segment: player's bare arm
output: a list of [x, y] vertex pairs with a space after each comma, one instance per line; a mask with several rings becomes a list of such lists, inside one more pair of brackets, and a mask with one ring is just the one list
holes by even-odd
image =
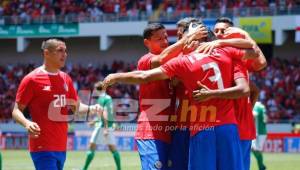
[[249, 96], [250, 92], [250, 88], [246, 79], [244, 78], [239, 78], [235, 80], [235, 84], [237, 84], [233, 87], [228, 88], [221, 90], [223, 89], [217, 89], [213, 90], [203, 85], [199, 82], [197, 82], [199, 86], [199, 89], [194, 91], [193, 92], [193, 99], [199, 102], [207, 101], [208, 100], [214, 98], [233, 99], [237, 99], [237, 98]]
[[251, 66], [252, 66], [252, 69], [256, 71], [260, 71], [261, 70], [267, 66], [267, 62], [265, 57], [263, 53], [260, 48], [259, 48], [257, 44], [251, 37], [248, 33], [240, 28], [234, 27], [230, 27], [225, 30], [225, 36], [231, 34], [237, 33], [241, 34], [245, 36], [245, 39], [249, 40], [253, 44], [253, 48], [258, 54], [258, 56], [254, 61]]
[[41, 130], [37, 123], [31, 121], [24, 117], [23, 111], [27, 107], [21, 104], [15, 103], [12, 114], [12, 116], [15, 120], [16, 122], [20, 124], [27, 129], [28, 133], [33, 137], [38, 137], [40, 135], [41, 131]]
[[104, 80], [102, 85], [103, 89], [106, 89], [107, 87], [112, 85], [116, 83], [135, 84], [141, 84], [150, 82], [158, 80], [164, 80], [170, 78], [159, 68], [155, 68], [155, 69], [143, 71], [135, 71], [124, 73], [117, 73], [108, 75]]
[[176, 57], [185, 49], [185, 51], [192, 51], [198, 47], [198, 41], [194, 41], [200, 39], [207, 37], [208, 32], [204, 26], [199, 26], [196, 31], [189, 35], [183, 36], [180, 40], [166, 48], [161, 54], [152, 58], [151, 63], [151, 68], [154, 68], [159, 67], [159, 66], [164, 64], [170, 60]]
[[220, 39], [209, 42], [205, 42], [200, 44], [200, 45], [197, 49], [197, 51], [202, 53], [209, 54], [211, 53], [213, 49], [220, 47], [229, 46], [237, 48], [246, 49], [250, 49], [252, 48], [254, 44], [250, 41], [245, 39], [239, 38], [235, 38], [231, 39]]
[[84, 104], [80, 102], [79, 101], [76, 107], [73, 107], [77, 109], [73, 110], [75, 113], [84, 114], [88, 113], [91, 114], [99, 114], [97, 115], [101, 116], [103, 112], [103, 108], [98, 104], [91, 105], [91, 106]]

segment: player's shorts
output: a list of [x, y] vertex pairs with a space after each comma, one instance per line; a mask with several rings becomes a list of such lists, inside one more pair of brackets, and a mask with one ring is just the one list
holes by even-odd
[[115, 137], [113, 133], [114, 133], [114, 129], [112, 128], [108, 128], [108, 133], [105, 137], [104, 132], [104, 128], [100, 127], [97, 127], [93, 130], [92, 135], [90, 141], [90, 143], [92, 143], [106, 145], [116, 145], [116, 141]]
[[241, 145], [242, 157], [244, 165], [244, 169], [246, 170], [250, 170], [250, 162], [251, 152], [251, 148], [252, 140], [241, 140]]
[[66, 158], [66, 152], [31, 152], [30, 154], [34, 164], [36, 170], [63, 170], [64, 165]]
[[189, 129], [177, 129], [176, 131], [172, 132], [172, 140], [169, 154], [169, 158], [168, 162], [169, 170], [186, 170], [188, 169], [189, 151], [189, 142], [190, 136]]
[[240, 142], [237, 126], [233, 124], [229, 124], [225, 125], [217, 126], [213, 128], [201, 131], [194, 136], [190, 138], [189, 165], [188, 170], [215, 170], [219, 169], [226, 170], [243, 170], [243, 166], [242, 155], [241, 151]]
[[267, 137], [267, 135], [258, 135], [256, 139], [252, 141], [252, 149], [256, 151], [262, 151], [263, 149], [263, 147]]
[[168, 163], [167, 165], [168, 159], [168, 154], [170, 146], [170, 144], [164, 142], [159, 140], [137, 140], [137, 144], [139, 155], [140, 155], [142, 170], [167, 170], [168, 168]]

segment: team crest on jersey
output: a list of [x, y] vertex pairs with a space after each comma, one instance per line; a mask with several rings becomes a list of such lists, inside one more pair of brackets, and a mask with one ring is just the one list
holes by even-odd
[[161, 161], [156, 161], [154, 165], [156, 167], [154, 168], [161, 169], [162, 167], [163, 166]]
[[68, 87], [66, 83], [65, 82], [64, 87], [65, 91], [69, 92], [68, 91]]
[[44, 86], [43, 91], [51, 91], [51, 86]]

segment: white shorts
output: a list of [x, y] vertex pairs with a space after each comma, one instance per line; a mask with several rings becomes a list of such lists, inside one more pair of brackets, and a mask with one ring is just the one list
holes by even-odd
[[108, 128], [108, 133], [105, 137], [104, 132], [104, 128], [100, 127], [96, 127], [93, 132], [91, 137], [90, 142], [91, 143], [106, 145], [116, 145], [116, 140], [114, 134], [113, 135], [114, 129], [112, 128]]
[[256, 139], [254, 140], [252, 140], [252, 149], [256, 151], [262, 151], [263, 149], [263, 147], [267, 137], [267, 135], [258, 135]]

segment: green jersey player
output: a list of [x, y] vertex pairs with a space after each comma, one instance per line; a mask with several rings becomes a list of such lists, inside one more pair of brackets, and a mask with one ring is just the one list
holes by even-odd
[[116, 148], [116, 142], [115, 137], [113, 133], [114, 132], [113, 125], [113, 116], [113, 102], [111, 96], [110, 96], [104, 92], [101, 88], [102, 87], [100, 82], [99, 82], [95, 84], [95, 88], [100, 92], [99, 97], [97, 101], [97, 103], [101, 105], [104, 109], [102, 116], [93, 122], [94, 128], [90, 141], [89, 151], [87, 152], [87, 156], [83, 170], [87, 170], [91, 162], [94, 157], [97, 144], [102, 144], [107, 145], [112, 154], [117, 168], [115, 169], [120, 170], [121, 170], [121, 166], [120, 155]]
[[258, 164], [259, 170], [265, 170], [266, 168], [263, 162], [263, 156], [262, 154], [263, 146], [267, 136], [267, 131], [266, 127], [267, 119], [266, 109], [264, 105], [260, 102], [256, 102], [253, 109], [253, 113], [255, 118], [256, 130], [257, 135], [256, 139], [252, 141], [252, 151], [256, 159]]

